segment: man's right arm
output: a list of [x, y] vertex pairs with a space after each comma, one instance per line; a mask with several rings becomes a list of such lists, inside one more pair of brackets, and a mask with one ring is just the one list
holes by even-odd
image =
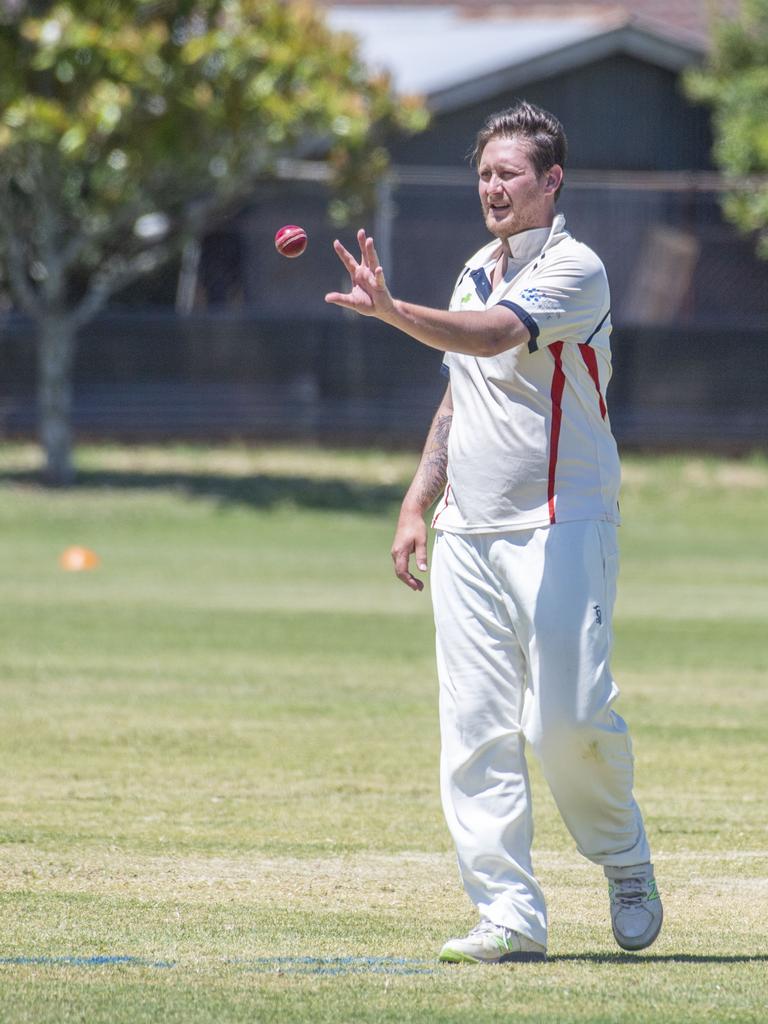
[[411, 554], [415, 556], [417, 568], [423, 572], [427, 570], [427, 529], [424, 516], [445, 488], [447, 479], [448, 440], [453, 414], [451, 389], [449, 384], [431, 425], [419, 465], [402, 504], [391, 553], [396, 576], [412, 590], [420, 592], [425, 584], [411, 574], [409, 565]]

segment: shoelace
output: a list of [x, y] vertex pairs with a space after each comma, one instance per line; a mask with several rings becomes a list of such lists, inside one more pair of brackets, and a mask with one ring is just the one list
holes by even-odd
[[490, 933], [497, 934], [501, 931], [502, 933], [506, 933], [507, 929], [497, 925], [488, 920], [482, 921], [471, 930], [470, 935], [481, 935]]
[[646, 880], [642, 878], [632, 877], [628, 878], [614, 880], [614, 900], [622, 906], [630, 908], [638, 906], [646, 899]]

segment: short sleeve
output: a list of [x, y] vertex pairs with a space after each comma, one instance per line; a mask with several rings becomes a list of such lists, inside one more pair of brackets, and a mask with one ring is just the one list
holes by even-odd
[[499, 303], [511, 309], [527, 327], [530, 334], [529, 351], [534, 352], [558, 341], [582, 343], [588, 341], [598, 325], [607, 315], [610, 304], [609, 288], [604, 268], [599, 259], [587, 249], [586, 259], [579, 254], [559, 256], [547, 264], [546, 257], [541, 258], [535, 273], [510, 290]]

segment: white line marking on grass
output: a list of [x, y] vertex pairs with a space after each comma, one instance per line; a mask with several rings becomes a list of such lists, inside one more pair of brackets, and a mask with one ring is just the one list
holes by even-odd
[[0, 965], [10, 965], [19, 966], [24, 965], [67, 966], [84, 967], [124, 965], [165, 969], [176, 967], [176, 962], [146, 960], [139, 957], [124, 955], [73, 956], [28, 956], [6, 957], [0, 958]]
[[404, 958], [380, 957], [282, 957], [278, 956], [258, 958], [231, 960], [226, 962], [248, 969], [257, 973], [338, 975], [343, 974], [431, 974], [439, 970], [431, 962]]
[[[334, 975], [361, 974], [410, 975], [435, 973], [438, 969], [429, 961], [392, 957], [306, 957], [276, 956], [247, 959], [228, 959], [223, 962], [249, 972], [264, 974]], [[83, 967], [127, 966], [169, 969], [184, 966], [176, 961], [154, 961], [126, 955], [73, 956], [21, 956], [0, 958], [0, 966], [48, 966]]]

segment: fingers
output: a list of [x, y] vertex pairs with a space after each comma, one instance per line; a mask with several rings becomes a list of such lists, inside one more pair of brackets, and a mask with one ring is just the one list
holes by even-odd
[[373, 240], [366, 238], [364, 230], [360, 229], [358, 234], [361, 250], [361, 259], [359, 263], [338, 239], [334, 240], [334, 249], [353, 280], [356, 280], [360, 273], [369, 272], [377, 287], [381, 287], [384, 281], [382, 268], [378, 265], [378, 258], [373, 245]]
[[338, 239], [334, 239], [333, 246], [334, 250], [350, 276], [352, 287], [350, 293], [331, 292], [326, 294], [325, 302], [353, 310], [364, 315], [372, 316], [377, 315], [380, 303], [392, 302], [372, 239], [367, 236], [364, 229], [360, 229], [357, 233], [361, 254], [359, 263]]
[[366, 239], [366, 256], [367, 266], [374, 276], [376, 287], [382, 290], [386, 290], [386, 284], [384, 272], [382, 267], [372, 238]]
[[369, 262], [368, 263], [369, 268], [376, 274], [383, 274], [379, 259], [373, 238], [368, 238], [366, 244], [366, 248]]
[[401, 580], [407, 587], [415, 592], [423, 591], [424, 585], [423, 581], [413, 576], [406, 567], [406, 570], [396, 571], [397, 578]]
[[378, 278], [383, 277], [383, 273], [373, 238], [367, 235], [365, 229], [360, 229], [357, 233], [357, 238], [361, 253], [361, 264], [363, 264]]
[[417, 541], [415, 547], [415, 559], [418, 569], [423, 572], [427, 570], [427, 546], [425, 541]]
[[333, 244], [334, 249], [343, 264], [350, 274], [353, 275], [359, 265], [355, 259], [342, 244], [337, 238]]
[[[424, 582], [413, 576], [410, 570], [410, 557], [414, 549], [410, 547], [393, 547], [391, 553], [396, 577], [412, 590], [419, 593], [424, 587]], [[426, 549], [424, 545], [417, 545], [416, 554], [417, 567], [422, 571], [426, 571]]]
[[347, 308], [354, 308], [354, 304], [349, 295], [336, 292], [325, 294], [325, 303], [334, 304]]
[[366, 234], [365, 229], [360, 228], [357, 233], [357, 238], [361, 254], [359, 263], [338, 239], [334, 240], [333, 246], [342, 263], [353, 278], [358, 270], [367, 269], [373, 277], [376, 287], [382, 289], [386, 287], [384, 273], [380, 263], [373, 239]]
[[373, 270], [376, 268], [371, 266], [370, 253], [370, 246], [372, 243], [372, 239], [368, 239], [365, 229], [360, 228], [357, 233], [357, 238], [361, 254], [361, 263], [368, 267], [369, 269]]

